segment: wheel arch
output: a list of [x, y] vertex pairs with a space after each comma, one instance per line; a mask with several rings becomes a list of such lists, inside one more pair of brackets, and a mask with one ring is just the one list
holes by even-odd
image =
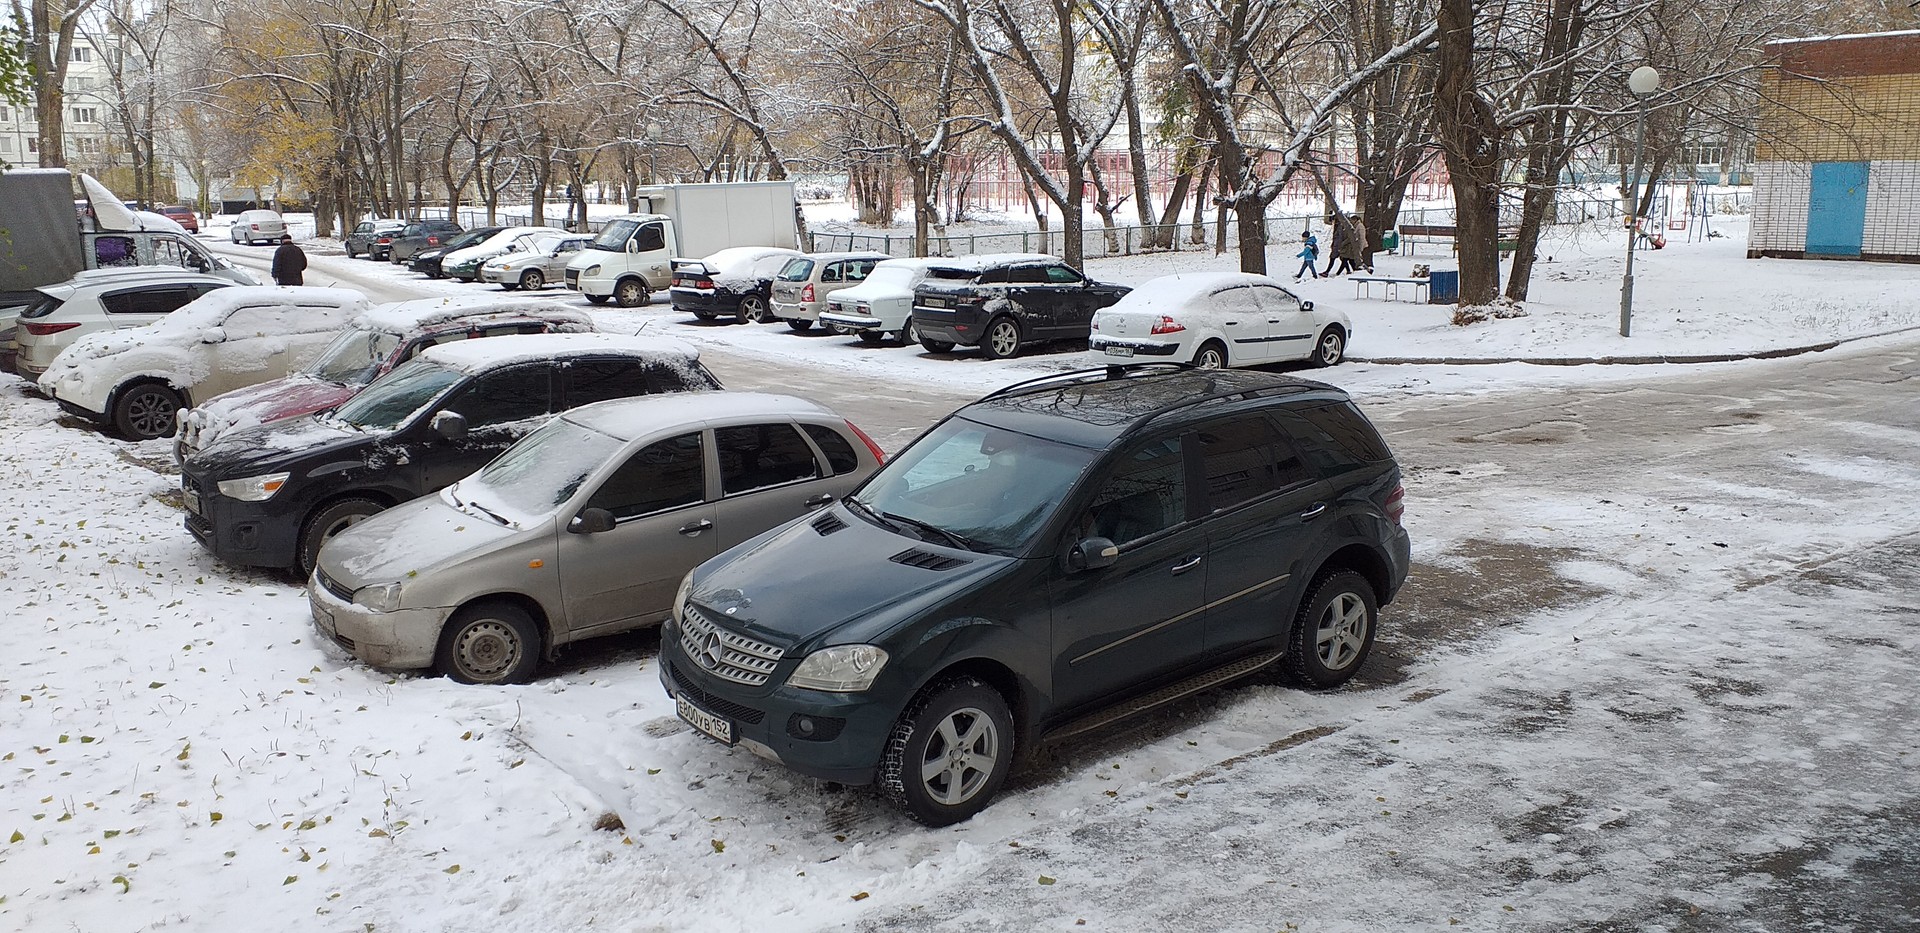
[[110, 417], [125, 392], [142, 385], [158, 384], [179, 395], [185, 408], [193, 408], [195, 404], [190, 389], [179, 385], [176, 381], [164, 375], [151, 372], [141, 372], [120, 379], [109, 392], [105, 401], [104, 412]]
[[507, 590], [500, 590], [476, 595], [463, 600], [448, 616], [448, 623], [460, 613], [473, 607], [491, 603], [498, 603], [514, 606], [527, 614], [539, 629], [541, 640], [541, 657], [543, 661], [550, 662], [556, 659], [559, 646], [555, 644], [554, 631], [550, 614], [538, 600], [522, 592]]
[[1023, 677], [998, 659], [982, 656], [974, 656], [956, 660], [940, 668], [922, 680], [909, 699], [906, 707], [911, 707], [913, 702], [940, 685], [962, 677], [972, 677], [994, 689], [1008, 705], [1015, 727], [1015, 762], [1019, 761], [1033, 746], [1037, 730], [1035, 691]]
[[1312, 581], [1325, 574], [1340, 569], [1352, 570], [1366, 579], [1373, 590], [1377, 605], [1385, 606], [1393, 592], [1388, 561], [1378, 550], [1365, 544], [1356, 542], [1347, 544], [1336, 550], [1318, 565], [1303, 584], [1302, 594]]

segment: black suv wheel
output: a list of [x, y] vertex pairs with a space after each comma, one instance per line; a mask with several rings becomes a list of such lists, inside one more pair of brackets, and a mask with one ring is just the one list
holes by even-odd
[[881, 788], [916, 821], [929, 826], [944, 826], [964, 820], [983, 810], [1004, 781], [1012, 760], [1014, 732], [1007, 703], [995, 690], [972, 677], [944, 682], [924, 692], [901, 716], [889, 739], [880, 777]]
[[1322, 573], [1307, 592], [1291, 630], [1287, 661], [1290, 671], [1308, 685], [1321, 689], [1339, 686], [1353, 677], [1364, 663], [1373, 645], [1378, 611], [1371, 584], [1359, 574], [1345, 569]]
[[997, 317], [989, 324], [980, 344], [985, 355], [991, 359], [1006, 359], [1018, 355], [1022, 342], [1021, 330], [1017, 321], [1010, 317]]

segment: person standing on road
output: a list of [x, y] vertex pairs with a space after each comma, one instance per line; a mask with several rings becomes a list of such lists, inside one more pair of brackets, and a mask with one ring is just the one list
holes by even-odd
[[307, 260], [303, 251], [294, 243], [290, 234], [283, 234], [273, 257], [271, 268], [272, 276], [276, 284], [286, 286], [298, 286], [303, 284], [303, 272], [307, 265]]
[[[1336, 274], [1345, 274], [1335, 272], [1335, 264], [1345, 259], [1347, 252], [1347, 246], [1352, 236], [1351, 223], [1343, 212], [1336, 210], [1333, 215], [1332, 222], [1333, 227], [1329, 251], [1329, 260], [1325, 270], [1320, 273], [1321, 277], [1329, 277]], [[1351, 271], [1350, 265], [1343, 271]]]

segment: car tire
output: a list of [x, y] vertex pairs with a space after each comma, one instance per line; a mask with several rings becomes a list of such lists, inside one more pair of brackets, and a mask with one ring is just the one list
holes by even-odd
[[1217, 340], [1207, 340], [1198, 350], [1193, 359], [1193, 365], [1202, 369], [1223, 369], [1228, 367], [1228, 351], [1224, 344]]
[[520, 287], [518, 283], [506, 281], [503, 281], [499, 283], [502, 291], [513, 291], [519, 289]]
[[1378, 613], [1375, 591], [1365, 577], [1351, 570], [1335, 569], [1322, 572], [1308, 588], [1292, 627], [1286, 661], [1288, 671], [1311, 688], [1325, 689], [1340, 686], [1353, 677], [1365, 662], [1375, 641]]
[[328, 540], [359, 521], [385, 510], [385, 505], [373, 499], [357, 496], [334, 500], [312, 513], [302, 525], [296, 553], [296, 569], [303, 580], [311, 576], [319, 552]]
[[881, 790], [915, 821], [928, 826], [944, 826], [967, 820], [987, 807], [1011, 770], [1015, 739], [1011, 714], [1004, 698], [988, 685], [972, 677], [960, 677], [931, 686], [910, 703], [895, 725], [886, 745], [878, 776]]
[[807, 333], [813, 329], [814, 322], [810, 320], [797, 318], [795, 319], [787, 319], [785, 322], [794, 333]]
[[536, 269], [529, 269], [522, 275], [518, 285], [522, 290], [531, 291], [537, 291], [543, 288], [546, 283], [543, 271]]
[[457, 611], [443, 628], [435, 653], [435, 668], [457, 683], [493, 685], [522, 684], [531, 680], [539, 664], [541, 649], [540, 628], [526, 611], [510, 603], [496, 600], [474, 603]]
[[610, 296], [601, 295], [585, 294], [585, 297], [590, 304], [597, 305], [605, 305], [609, 300]]
[[903, 346], [907, 346], [919, 342], [919, 333], [915, 324], [909, 319], [903, 328], [898, 334], [899, 343]]
[[737, 318], [740, 323], [762, 324], [771, 320], [771, 315], [766, 298], [757, 294], [743, 297], [740, 302], [737, 313]]
[[637, 279], [628, 278], [620, 281], [616, 284], [612, 296], [617, 306], [624, 308], [632, 308], [644, 306], [649, 301], [651, 296], [644, 283]]
[[[345, 251], [347, 258], [352, 259], [357, 258], [356, 252], [354, 248], [351, 244], [345, 246]], [[251, 241], [249, 241], [249, 245], [251, 245]]]
[[1345, 335], [1341, 328], [1334, 326], [1326, 329], [1320, 336], [1316, 344], [1311, 361], [1315, 367], [1329, 367], [1339, 364], [1344, 358]]
[[997, 360], [1012, 358], [1019, 354], [1022, 341], [1019, 323], [1011, 317], [1001, 316], [993, 319], [987, 326], [980, 342], [980, 347], [987, 358]]
[[122, 388], [115, 394], [111, 407], [111, 421], [116, 431], [127, 440], [140, 441], [171, 436], [176, 432], [176, 412], [185, 405], [181, 394], [169, 386], [159, 382], [141, 382]]
[[704, 322], [710, 322], [714, 320], [718, 317], [718, 313], [708, 310], [696, 310], [692, 312], [697, 320]]
[[862, 330], [856, 332], [860, 343], [867, 346], [876, 346], [881, 345], [884, 341], [885, 337], [885, 333], [875, 330]]
[[934, 353], [949, 353], [955, 349], [956, 344], [949, 341], [938, 340], [923, 336], [918, 336], [917, 341], [926, 351]]

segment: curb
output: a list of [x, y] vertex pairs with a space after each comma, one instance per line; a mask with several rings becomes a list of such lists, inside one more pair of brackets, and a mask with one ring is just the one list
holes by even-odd
[[1346, 362], [1385, 365], [1482, 365], [1521, 363], [1549, 366], [1687, 364], [1734, 362], [1745, 360], [1786, 358], [1816, 352], [1823, 352], [1853, 342], [1919, 331], [1920, 324], [1877, 333], [1858, 335], [1809, 345], [1761, 350], [1743, 353], [1688, 355], [1618, 356], [1578, 358], [1550, 357], [1503, 357], [1481, 358], [1433, 357], [1371, 357], [1349, 356]]

